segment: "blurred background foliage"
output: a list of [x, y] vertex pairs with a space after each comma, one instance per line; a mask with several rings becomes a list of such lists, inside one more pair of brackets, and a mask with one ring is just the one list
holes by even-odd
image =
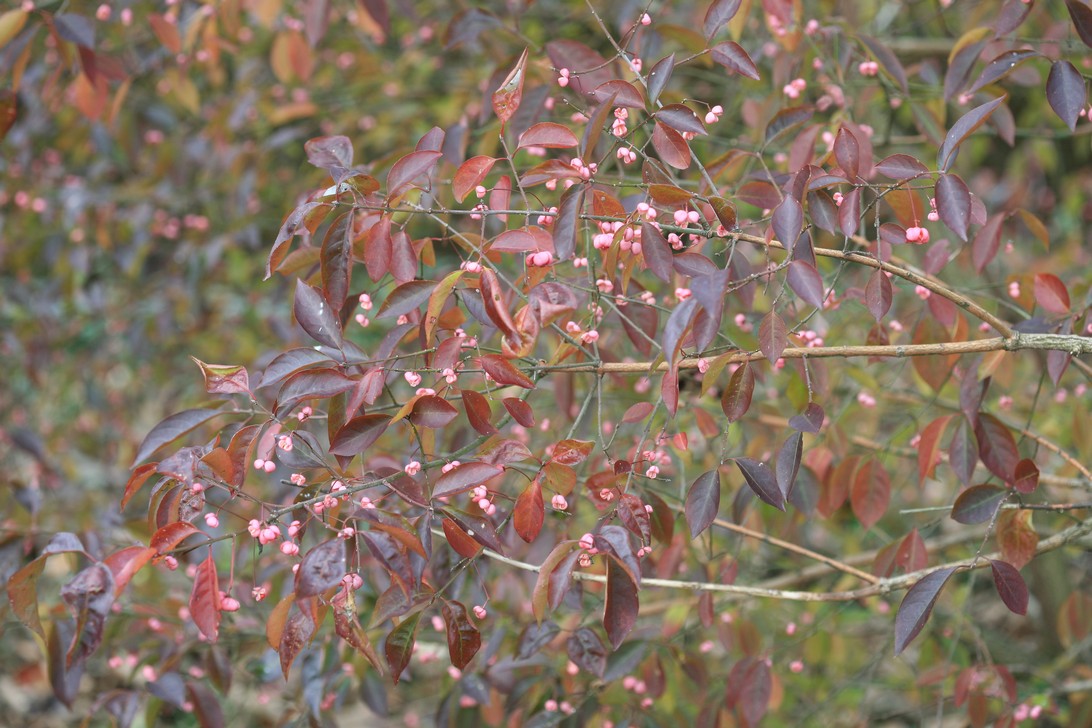
[[[581, 1], [450, 3], [437, 0], [223, 0], [204, 2], [127, 2], [77, 3], [48, 0], [0, 11], [0, 130], [10, 126], [0, 146], [0, 568], [4, 582], [43, 533], [78, 531], [94, 552], [133, 542], [117, 506], [135, 447], [161, 417], [205, 400], [200, 374], [189, 358], [252, 365], [303, 339], [289, 320], [292, 280], [278, 277], [261, 284], [267, 252], [284, 216], [310, 191], [328, 184], [322, 173], [306, 164], [302, 142], [320, 134], [346, 134], [355, 141], [357, 163], [382, 171], [433, 125], [445, 129], [466, 155], [496, 152], [486, 93], [525, 45], [539, 61], [532, 77], [545, 90], [553, 79], [540, 46], [552, 38], [576, 38], [607, 53], [609, 49]], [[991, 211], [1020, 206], [1034, 211], [1050, 228], [1049, 250], [1025, 234], [1003, 268], [965, 292], [993, 302], [1015, 321], [1028, 316], [1032, 304], [1004, 298], [1008, 281], [1049, 269], [1065, 278], [1078, 311], [1089, 300], [1088, 226], [1092, 218], [1092, 173], [1088, 123], [1071, 136], [1044, 101], [1045, 65], [1027, 64], [1005, 81], [1015, 124], [1014, 147], [992, 132], [963, 152], [976, 166], [960, 170]], [[883, 37], [913, 71], [908, 103], [895, 110], [877, 85], [859, 77], [841, 79], [852, 115], [873, 125], [887, 152], [921, 150], [951, 123], [954, 112], [940, 94], [949, 54], [964, 31], [992, 23], [998, 2], [891, 2], [830, 2], [806, 3], [822, 23]], [[720, 67], [701, 60], [677, 70], [670, 94], [721, 102], [730, 121], [694, 147], [706, 159], [729, 149], [759, 149], [760, 119], [783, 102], [776, 90], [814, 58], [812, 51], [780, 52], [762, 58], [763, 83], [728, 79]], [[5, 656], [0, 706], [20, 711], [60, 709], [49, 699], [38, 648], [5, 612], [0, 650]], [[838, 662], [839, 683], [821, 685], [822, 673], [811, 675], [812, 707], [855, 704], [879, 667], [867, 654], [850, 655], [846, 636], [830, 631], [809, 644], [809, 662]], [[641, 52], [647, 59], [698, 52], [706, 43], [696, 31], [705, 8], [687, 2], [655, 9], [658, 32]], [[1062, 4], [1044, 2], [1019, 31], [1050, 57], [1067, 57], [1087, 71], [1089, 50], [1075, 39]], [[1043, 421], [1045, 431], [1086, 460], [1092, 457], [1085, 399]], [[850, 629], [876, 633], [890, 627], [848, 607], [811, 610]], [[628, 2], [597, 3], [612, 28], [631, 23], [646, 5]], [[1002, 367], [998, 391], [1035, 392], [1036, 382]], [[755, 11], [744, 42], [758, 59], [768, 35]], [[1069, 660], [1089, 629], [1086, 614], [1059, 658]], [[847, 60], [857, 53], [847, 41], [833, 48]], [[890, 695], [894, 713], [904, 699]], [[169, 614], [178, 604], [153, 606]]]

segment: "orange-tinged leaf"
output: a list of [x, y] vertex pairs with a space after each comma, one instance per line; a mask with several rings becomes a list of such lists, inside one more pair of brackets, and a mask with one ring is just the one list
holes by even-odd
[[1028, 510], [1003, 510], [997, 520], [996, 535], [1003, 559], [1017, 569], [1023, 568], [1035, 555], [1040, 538], [1031, 523], [1032, 511]]
[[215, 642], [218, 636], [218, 632], [221, 616], [221, 598], [216, 567], [210, 552], [206, 560], [197, 566], [194, 583], [189, 602], [189, 609], [194, 623], [210, 642]]
[[525, 69], [529, 50], [525, 48], [512, 70], [492, 96], [492, 106], [503, 127], [507, 122], [517, 111], [521, 102], [525, 75]]
[[480, 357], [479, 362], [481, 366], [490, 377], [499, 384], [506, 386], [517, 386], [527, 389], [532, 389], [536, 386], [532, 380], [514, 366], [505, 358], [499, 355], [490, 354]]
[[579, 141], [573, 132], [566, 127], [556, 123], [548, 122], [541, 122], [532, 126], [520, 136], [517, 148], [535, 147], [552, 148], [568, 148], [578, 146]]
[[249, 380], [248, 373], [245, 367], [240, 365], [214, 365], [205, 363], [191, 356], [190, 358], [200, 367], [205, 380], [206, 392], [212, 394], [226, 394], [249, 393]]
[[538, 536], [543, 526], [545, 512], [540, 482], [536, 478], [519, 496], [513, 510], [513, 525], [518, 535], [527, 543], [532, 543]]
[[426, 346], [431, 346], [434, 332], [445, 304], [465, 271], [457, 270], [447, 275], [433, 290], [429, 298], [423, 323]]
[[452, 190], [455, 198], [459, 203], [484, 180], [498, 159], [488, 156], [475, 156], [462, 163], [455, 174], [452, 183]]
[[941, 445], [941, 439], [951, 416], [941, 416], [934, 420], [922, 430], [920, 440], [917, 447], [918, 453], [918, 463], [919, 481], [922, 482], [933, 474], [936, 464], [940, 461]]

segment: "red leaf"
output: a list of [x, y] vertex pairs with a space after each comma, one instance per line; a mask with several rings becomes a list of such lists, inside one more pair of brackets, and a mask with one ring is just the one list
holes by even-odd
[[1015, 490], [1021, 493], [1028, 494], [1034, 492], [1038, 485], [1040, 477], [1040, 472], [1036, 464], [1030, 459], [1025, 458], [1020, 460], [1016, 465], [1013, 486]]
[[428, 176], [442, 155], [440, 151], [430, 151], [426, 150], [412, 152], [399, 159], [392, 167], [387, 177], [387, 194], [389, 199], [398, 197], [411, 187], [419, 183], [420, 178]]
[[623, 415], [622, 420], [623, 423], [634, 423], [642, 421], [651, 414], [654, 409], [653, 405], [648, 402], [639, 402], [629, 407]]
[[753, 395], [755, 380], [749, 361], [745, 361], [732, 374], [722, 396], [721, 404], [725, 415], [730, 423], [739, 420], [749, 409]]
[[328, 229], [323, 241], [320, 253], [320, 268], [324, 296], [335, 308], [340, 308], [346, 300], [353, 262], [353, 248], [355, 231], [353, 211], [350, 211], [339, 216]]
[[408, 418], [413, 424], [423, 427], [434, 429], [442, 428], [448, 424], [457, 417], [458, 410], [443, 398], [435, 395], [425, 395], [416, 399], [413, 409]]
[[791, 289], [807, 303], [816, 308], [822, 308], [825, 291], [822, 279], [816, 268], [812, 264], [802, 260], [795, 260], [790, 263], [787, 275], [787, 279]]
[[216, 567], [211, 554], [197, 567], [193, 588], [189, 602], [189, 609], [194, 623], [210, 642], [216, 642], [221, 616], [221, 601]]
[[782, 511], [785, 511], [785, 495], [778, 486], [774, 472], [764, 463], [753, 459], [745, 458], [734, 458], [735, 463], [743, 475], [749, 487], [762, 501]]
[[110, 569], [114, 577], [115, 589], [115, 596], [120, 595], [135, 574], [149, 562], [157, 553], [155, 549], [149, 547], [131, 546], [120, 550], [111, 554], [105, 558], [103, 563]]
[[1071, 305], [1069, 295], [1065, 284], [1055, 275], [1048, 273], [1039, 273], [1034, 276], [1034, 292], [1035, 298], [1039, 305], [1047, 311], [1054, 314], [1063, 315], [1068, 313]]
[[725, 705], [731, 709], [738, 710], [741, 718], [741, 725], [758, 726], [768, 710], [773, 689], [773, 683], [769, 667], [764, 657], [747, 656], [734, 665], [728, 676], [725, 698]]
[[772, 310], [765, 315], [760, 323], [759, 334], [759, 347], [763, 354], [771, 364], [775, 364], [788, 344], [787, 329], [783, 319], [774, 311]]
[[501, 122], [502, 130], [511, 117], [515, 114], [521, 103], [525, 76], [525, 69], [529, 50], [525, 48], [513, 68], [497, 90], [492, 95], [492, 106], [495, 113]]
[[1027, 585], [1017, 569], [1012, 565], [1006, 562], [997, 560], [991, 560], [990, 565], [996, 589], [1004, 604], [1014, 613], [1020, 615], [1026, 615], [1029, 599], [1029, 594]]
[[980, 127], [987, 120], [994, 110], [1006, 100], [1007, 96], [1003, 96], [987, 102], [971, 110], [961, 117], [952, 127], [947, 134], [938, 152], [937, 165], [939, 171], [946, 172], [954, 162], [959, 147], [967, 137]]
[[899, 655], [920, 632], [928, 619], [941, 591], [948, 580], [956, 570], [954, 566], [932, 572], [921, 579], [910, 588], [901, 603], [895, 619], [895, 654]]
[[391, 419], [389, 415], [368, 414], [353, 418], [344, 424], [336, 433], [332, 439], [329, 454], [351, 457], [362, 453], [373, 444], [385, 431]]
[[485, 268], [480, 274], [480, 287], [483, 305], [489, 317], [505, 336], [518, 336], [517, 330], [500, 292], [500, 285], [495, 273], [490, 268]]
[[535, 421], [533, 410], [525, 401], [514, 397], [507, 397], [502, 400], [502, 404], [515, 421], [524, 427], [534, 427]]
[[590, 441], [585, 441], [566, 439], [557, 443], [554, 448], [552, 455], [552, 461], [564, 465], [572, 466], [583, 462], [590, 454], [594, 447], [594, 443]]
[[923, 483], [925, 479], [933, 474], [936, 465], [939, 461], [941, 452], [940, 441], [951, 416], [941, 416], [934, 420], [921, 431], [921, 438], [917, 447], [918, 453], [918, 460], [919, 482]]
[[133, 462], [133, 466], [146, 459], [160, 448], [217, 416], [222, 413], [218, 410], [210, 409], [190, 409], [171, 415], [160, 422], [147, 434], [139, 447]]
[[462, 163], [455, 174], [452, 183], [452, 190], [455, 198], [459, 203], [485, 179], [497, 160], [493, 157], [480, 155], [471, 158]]
[[549, 122], [541, 122], [532, 126], [520, 136], [517, 148], [535, 147], [554, 148], [568, 148], [578, 146], [579, 141], [573, 132], [560, 124]]
[[747, 77], [756, 80], [760, 80], [760, 74], [752, 59], [740, 45], [731, 41], [727, 41], [718, 44], [711, 49], [711, 55], [714, 61], [726, 68], [729, 72]]
[[890, 478], [880, 462], [873, 459], [858, 468], [854, 478], [850, 496], [852, 510], [864, 527], [869, 530], [882, 517], [890, 502]]
[[969, 191], [961, 178], [953, 174], [941, 174], [935, 186], [935, 195], [937, 210], [942, 221], [961, 239], [966, 241], [970, 222], [971, 210], [971, 199]]
[[150, 540], [149, 547], [159, 554], [165, 554], [172, 550], [187, 538], [198, 533], [202, 533], [201, 530], [188, 521], [177, 521], [167, 524], [157, 530]]
[[322, 594], [338, 585], [346, 573], [346, 542], [338, 537], [320, 543], [307, 552], [297, 570], [295, 578], [295, 590], [297, 601]]
[[441, 523], [445, 537], [451, 547], [463, 558], [473, 558], [483, 549], [482, 545], [473, 539], [457, 524], [449, 518], [444, 518]]
[[719, 511], [721, 491], [720, 475], [718, 470], [713, 470], [700, 475], [691, 485], [687, 494], [684, 511], [692, 539], [696, 537], [713, 523]]
[[513, 512], [513, 525], [518, 535], [527, 543], [531, 543], [538, 537], [544, 521], [545, 511], [540, 482], [536, 478], [521, 494], [517, 499]]
[[473, 428], [480, 434], [488, 436], [499, 432], [491, 423], [492, 412], [488, 400], [475, 390], [460, 390], [463, 404], [468, 420]]
[[656, 120], [652, 136], [652, 143], [655, 150], [663, 162], [672, 167], [680, 170], [687, 169], [691, 162], [691, 153], [687, 143], [680, 133]]
[[703, 23], [703, 30], [706, 40], [710, 39], [735, 16], [740, 8], [742, 0], [713, 0], [706, 13]]
[[129, 501], [149, 478], [156, 472], [158, 463], [149, 463], [135, 468], [127, 483], [119, 505], [119, 510], [123, 510]]
[[448, 497], [465, 492], [479, 485], [504, 472], [503, 467], [480, 462], [468, 462], [460, 465], [454, 469], [444, 474], [436, 481], [433, 491], [432, 498]]
[[329, 356], [312, 348], [302, 347], [287, 350], [275, 357], [264, 370], [257, 386], [259, 389], [274, 385], [303, 368], [317, 364], [323, 364], [330, 365], [332, 362]]
[[967, 489], [959, 495], [953, 505], [950, 516], [953, 520], [966, 525], [973, 525], [991, 520], [999, 507], [1008, 497], [1009, 491], [999, 486], [981, 484]]
[[865, 304], [877, 322], [881, 321], [890, 309], [892, 302], [892, 286], [884, 271], [876, 269], [870, 277], [865, 290]]
[[595, 99], [612, 108], [617, 107], [626, 107], [644, 110], [645, 106], [645, 100], [639, 88], [632, 84], [622, 80], [612, 79], [596, 87], [592, 94]]
[[612, 557], [607, 560], [606, 589], [603, 618], [603, 626], [614, 649], [617, 650], [635, 626], [639, 610], [639, 601], [637, 588], [626, 572], [626, 570]]
[[447, 641], [451, 663], [457, 669], [461, 670], [465, 668], [479, 650], [481, 645], [481, 636], [479, 631], [469, 620], [465, 606], [461, 602], [445, 600], [442, 609], [442, 613], [446, 628]]
[[535, 383], [522, 372], [515, 367], [504, 357], [496, 354], [482, 355], [479, 360], [480, 366], [496, 382], [504, 386], [517, 386], [527, 389], [535, 389]]
[[311, 369], [298, 372], [287, 379], [279, 391], [274, 413], [280, 416], [289, 412], [303, 400], [315, 398], [323, 399], [331, 397], [351, 389], [356, 385], [355, 381], [345, 376], [340, 369], [331, 368]]

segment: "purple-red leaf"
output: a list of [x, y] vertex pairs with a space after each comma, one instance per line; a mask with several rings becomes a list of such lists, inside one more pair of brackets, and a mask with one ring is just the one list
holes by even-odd
[[773, 212], [772, 217], [772, 227], [777, 238], [788, 251], [792, 251], [803, 228], [803, 211], [799, 201], [787, 194]]
[[412, 280], [398, 286], [386, 298], [376, 314], [376, 319], [393, 318], [404, 315], [416, 310], [429, 299], [432, 293], [437, 287], [437, 283], [429, 280]]
[[409, 421], [418, 426], [434, 429], [438, 429], [444, 427], [457, 417], [458, 410], [443, 398], [435, 395], [425, 395], [416, 399], [411, 412], [408, 417]]
[[759, 72], [753, 61], [744, 49], [738, 43], [727, 41], [718, 44], [711, 49], [711, 54], [714, 61], [726, 68], [729, 72], [747, 77], [757, 81], [761, 79]]
[[733, 372], [723, 393], [721, 401], [722, 409], [729, 422], [734, 422], [738, 420], [746, 413], [750, 406], [753, 394], [755, 381], [753, 372], [750, 367], [750, 362], [745, 361]]
[[726, 24], [731, 21], [740, 8], [742, 0], [713, 0], [706, 13], [703, 23], [703, 30], [706, 40], [710, 39]]
[[701, 475], [692, 483], [688, 491], [684, 510], [689, 529], [691, 534], [691, 538], [695, 538], [712, 524], [718, 514], [720, 502], [721, 490], [719, 470], [712, 470]]
[[566, 644], [569, 659], [582, 669], [601, 678], [606, 669], [607, 659], [607, 652], [602, 640], [596, 632], [586, 627], [581, 627], [569, 638]]
[[246, 368], [240, 365], [210, 365], [191, 356], [190, 358], [199, 366], [205, 379], [206, 391], [211, 394], [226, 394], [249, 393], [249, 377]]
[[898, 153], [889, 156], [875, 165], [875, 169], [888, 178], [901, 181], [917, 178], [928, 173], [928, 168], [916, 159], [906, 154]]
[[891, 489], [889, 476], [886, 470], [878, 460], [871, 459], [856, 470], [850, 494], [851, 507], [856, 517], [866, 529], [870, 529], [884, 514], [890, 501]]
[[499, 384], [506, 386], [516, 386], [528, 389], [535, 388], [535, 383], [502, 356], [493, 354], [481, 356], [479, 360], [481, 366], [490, 377]]
[[413, 651], [416, 629], [421, 616], [422, 612], [416, 612], [401, 622], [387, 637], [384, 647], [384, 652], [394, 684], [397, 684], [402, 673], [408, 664]]
[[521, 149], [529, 147], [558, 148], [569, 148], [578, 146], [580, 142], [570, 129], [557, 123], [549, 122], [539, 122], [520, 135], [517, 148]]
[[332, 440], [329, 452], [334, 455], [339, 455], [345, 457], [351, 457], [362, 453], [378, 439], [386, 429], [391, 419], [389, 415], [369, 414], [353, 418], [347, 422], [337, 431]]
[[387, 178], [387, 192], [388, 198], [395, 198], [402, 194], [419, 181], [421, 177], [427, 177], [442, 155], [440, 151], [430, 151], [426, 150], [412, 152], [402, 157], [392, 166]]
[[440, 476], [434, 487], [432, 497], [437, 498], [456, 495], [469, 490], [481, 484], [505, 471], [503, 467], [480, 462], [468, 462], [460, 465], [454, 469]]
[[937, 161], [937, 167], [942, 172], [947, 172], [954, 162], [959, 147], [967, 137], [980, 127], [989, 117], [995, 109], [1005, 101], [1008, 96], [1003, 96], [987, 102], [969, 111], [958, 120], [948, 132], [938, 152]]
[[953, 174], [941, 174], [935, 186], [935, 195], [937, 210], [941, 220], [961, 239], [966, 241], [969, 228], [971, 213], [971, 199], [969, 191], [962, 179], [958, 176]]
[[1078, 35], [1087, 46], [1092, 47], [1092, 9], [1082, 0], [1066, 0], [1066, 5], [1072, 20], [1075, 29]]
[[822, 279], [816, 268], [812, 264], [802, 260], [795, 260], [790, 263], [787, 276], [789, 286], [800, 298], [813, 307], [822, 308], [825, 293]]
[[617, 650], [636, 624], [639, 608], [639, 601], [637, 587], [627, 573], [625, 568], [611, 556], [607, 561], [607, 577], [603, 619], [603, 625], [613, 648]]
[[501, 401], [505, 408], [515, 421], [524, 427], [532, 427], [536, 424], [533, 409], [523, 400], [513, 397], [506, 397]]
[[445, 600], [442, 609], [443, 620], [446, 626], [446, 634], [451, 664], [457, 669], [461, 670], [466, 667], [481, 647], [481, 636], [479, 630], [470, 622], [465, 605], [457, 601], [449, 601]]
[[843, 197], [841, 204], [838, 208], [838, 217], [839, 227], [844, 235], [848, 237], [856, 234], [860, 221], [861, 188], [854, 188]]
[[992, 415], [981, 412], [974, 430], [979, 444], [979, 454], [984, 465], [995, 475], [1008, 483], [1013, 482], [1017, 463], [1019, 458], [1014, 438], [1009, 428]]
[[1014, 489], [1021, 493], [1028, 494], [1034, 492], [1038, 485], [1040, 476], [1040, 472], [1033, 460], [1026, 458], [1020, 460], [1017, 464], [1015, 470], [1015, 476], [1013, 484]]
[[674, 275], [673, 256], [670, 246], [658, 228], [645, 221], [641, 225], [642, 235], [641, 240], [643, 256], [646, 264], [653, 275], [665, 282], [669, 282]]
[[789, 426], [801, 432], [807, 432], [813, 434], [819, 432], [825, 419], [825, 413], [822, 407], [816, 403], [812, 402], [808, 404], [803, 413], [795, 415], [789, 419]]
[[890, 309], [892, 302], [892, 287], [889, 279], [883, 270], [876, 269], [870, 277], [865, 290], [865, 304], [878, 323], [885, 316]]
[[338, 585], [346, 573], [346, 542], [338, 537], [319, 544], [307, 552], [297, 570], [295, 581], [295, 592], [298, 600], [319, 595]]
[[905, 648], [920, 632], [928, 619], [944, 585], [957, 569], [953, 567], [947, 567], [930, 573], [913, 585], [908, 591], [899, 607], [895, 623], [895, 655], [900, 654]]
[[328, 302], [322, 292], [298, 279], [294, 302], [294, 317], [307, 334], [320, 343], [340, 350], [342, 343], [342, 331], [337, 309]]
[[771, 364], [775, 364], [788, 344], [787, 329], [784, 321], [775, 311], [771, 310], [763, 318], [760, 323], [759, 334], [759, 346], [761, 351]]
[[1009, 610], [1018, 615], [1026, 615], [1029, 599], [1029, 594], [1027, 586], [1019, 571], [1012, 565], [1004, 561], [996, 560], [991, 560], [990, 564], [995, 586], [1002, 601]]
[[161, 447], [222, 413], [218, 410], [208, 409], [191, 409], [174, 414], [161, 421], [147, 434], [139, 447], [133, 462], [133, 466], [146, 459]]
[[967, 489], [958, 496], [952, 507], [950, 517], [957, 522], [967, 525], [973, 525], [990, 521], [1003, 501], [1008, 497], [1009, 491], [1003, 487], [986, 484], [981, 484]]
[[691, 153], [685, 138], [678, 132], [659, 121], [656, 120], [652, 135], [652, 145], [662, 161], [671, 167], [682, 170], [687, 169], [691, 162]]
[[675, 55], [672, 53], [655, 64], [647, 75], [646, 80], [647, 85], [646, 89], [649, 97], [649, 101], [654, 104], [671, 78], [675, 63]]
[[744, 477], [748, 485], [762, 501], [783, 511], [785, 510], [785, 496], [779, 487], [774, 473], [765, 463], [749, 458], [743, 457], [734, 459], [735, 463]]
[[654, 117], [668, 126], [679, 132], [688, 132], [699, 135], [704, 135], [708, 134], [702, 121], [693, 110], [683, 104], [670, 104], [663, 107], [654, 113]]

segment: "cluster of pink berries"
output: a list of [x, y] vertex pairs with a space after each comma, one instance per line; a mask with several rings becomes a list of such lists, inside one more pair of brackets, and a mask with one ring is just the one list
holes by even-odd
[[862, 61], [858, 66], [858, 72], [862, 75], [868, 77], [873, 77], [879, 74], [879, 64], [875, 61]]
[[537, 224], [544, 227], [552, 225], [559, 209], [555, 206], [550, 207], [550, 208], [537, 218]]
[[568, 86], [570, 82], [570, 70], [567, 68], [560, 68], [557, 80], [558, 85], [563, 88]]
[[719, 121], [719, 119], [724, 112], [723, 107], [718, 104], [710, 108], [704, 118], [706, 124], [713, 124]]
[[783, 87], [783, 93], [788, 97], [792, 99], [797, 99], [806, 88], [808, 83], [802, 78], [794, 79]]
[[824, 343], [824, 339], [816, 332], [812, 330], [803, 330], [796, 335], [803, 340], [805, 348], [811, 348], [822, 347]]
[[867, 408], [874, 408], [878, 401], [869, 393], [865, 391], [858, 392], [857, 399], [858, 403]]
[[559, 711], [566, 715], [570, 715], [574, 713], [575, 709], [569, 701], [563, 701], [559, 702], [553, 699], [547, 699], [544, 704], [544, 710], [547, 712], [557, 712]]
[[637, 161], [637, 153], [630, 148], [626, 147], [620, 147], [617, 151], [616, 156], [624, 165], [628, 165]]
[[939, 214], [937, 210], [937, 205], [936, 198], [932, 197], [929, 201], [931, 209], [927, 216], [927, 219], [932, 222], [940, 221]]
[[479, 508], [488, 515], [494, 515], [496, 512], [496, 506], [489, 498], [488, 488], [484, 485], [477, 485], [471, 492], [471, 500], [474, 501]]
[[553, 263], [553, 253], [546, 251], [540, 251], [526, 255], [525, 263], [529, 267], [550, 267]]
[[472, 274], [480, 273], [483, 268], [479, 262], [473, 261], [463, 261], [460, 265], [460, 269]]
[[598, 170], [597, 163], [585, 164], [581, 158], [577, 157], [572, 159], [568, 164], [585, 180], [590, 179]]
[[551, 505], [555, 510], [562, 511], [567, 510], [569, 505], [567, 499], [562, 494], [555, 494], [551, 500]]
[[620, 138], [625, 136], [628, 132], [628, 130], [626, 122], [629, 116], [629, 112], [627, 108], [623, 107], [619, 107], [614, 110], [614, 121], [612, 125], [611, 131], [613, 135]]
[[1021, 289], [1019, 281], [1011, 281], [1008, 285], [1008, 294], [1011, 298], [1015, 299], [1019, 299], [1021, 295]]
[[930, 239], [930, 235], [928, 229], [917, 226], [913, 226], [906, 229], [905, 236], [906, 242], [914, 244], [927, 244]]

